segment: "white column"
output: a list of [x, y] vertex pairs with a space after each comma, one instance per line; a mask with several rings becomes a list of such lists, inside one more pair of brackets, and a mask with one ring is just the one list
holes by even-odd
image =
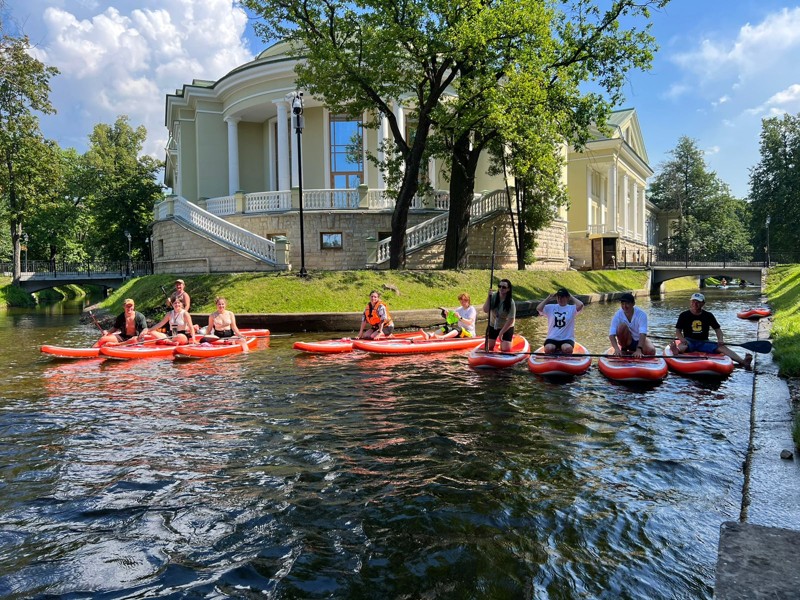
[[297, 157], [298, 157], [298, 147], [296, 131], [294, 127], [294, 115], [291, 116], [292, 124], [289, 135], [290, 137], [290, 144], [292, 160], [291, 161], [291, 188], [299, 187], [299, 173]]
[[610, 194], [609, 196], [610, 204], [609, 209], [611, 229], [612, 232], [616, 232], [618, 228], [617, 199], [617, 167], [616, 162], [613, 162], [610, 168], [608, 185]]
[[623, 202], [624, 212], [623, 219], [624, 231], [624, 235], [628, 236], [629, 226], [629, 205], [630, 201], [629, 188], [629, 178], [627, 172], [623, 176]]
[[[393, 106], [393, 113], [395, 117], [400, 134], [404, 139], [405, 133], [405, 117], [402, 105], [398, 101], [394, 101]], [[401, 171], [404, 171], [404, 166], [405, 165], [401, 164]]]
[[592, 216], [592, 170], [588, 165], [586, 168], [587, 192], [587, 231], [591, 233], [591, 226], [593, 225]]
[[174, 176], [175, 186], [173, 193], [182, 198], [182, 154], [181, 133], [181, 129], [177, 128], [176, 144], [177, 150], [177, 157]]
[[289, 133], [288, 115], [289, 111], [289, 103], [284, 100], [277, 100], [273, 101], [276, 106], [277, 112], [277, 134], [276, 147], [278, 167], [277, 188], [280, 191], [288, 191], [291, 186], [290, 172]]
[[228, 142], [228, 158], [229, 192], [231, 195], [240, 190], [239, 169], [238, 134], [238, 122], [241, 120], [237, 117], [227, 117], [224, 119], [227, 124]]
[[634, 238], [640, 232], [639, 205], [639, 192], [638, 181], [634, 180], [633, 185], [633, 220]]
[[645, 243], [649, 243], [647, 237], [647, 218], [646, 195], [646, 189], [643, 187], [641, 191], [641, 200], [640, 223], [641, 231], [643, 235], [643, 239]]
[[[387, 139], [387, 128], [388, 126], [385, 114], [381, 113], [377, 134], [378, 152], [378, 158], [379, 162], [383, 162], [386, 157], [383, 147]], [[385, 181], [385, 174], [383, 168], [378, 168], [378, 173], [376, 185], [377, 189], [385, 189], [386, 184]]]

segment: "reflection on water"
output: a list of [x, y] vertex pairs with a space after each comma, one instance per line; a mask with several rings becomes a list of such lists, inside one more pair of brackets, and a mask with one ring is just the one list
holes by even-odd
[[[0, 381], [0, 596], [7, 597], [70, 594], [115, 597], [241, 597], [269, 595], [285, 598], [518, 598], [638, 598], [645, 585], [651, 598], [711, 597], [720, 522], [739, 517], [752, 374], [738, 370], [722, 383], [695, 381], [670, 374], [664, 383], [649, 389], [611, 384], [596, 369], [564, 385], [537, 379], [523, 366], [497, 373], [469, 370], [464, 353], [391, 357], [365, 355], [301, 356], [290, 349], [296, 338], [277, 338], [257, 352], [209, 360], [59, 361], [38, 357], [39, 344], [87, 345], [97, 335], [71, 315], [34, 313], [1, 315], [0, 345], [7, 376]], [[717, 314], [730, 340], [753, 339], [756, 325], [735, 319], [735, 312], [758, 301], [751, 291], [710, 292], [708, 308]], [[579, 340], [596, 353], [608, 347], [607, 328], [616, 305], [590, 305], [578, 318]], [[668, 336], [686, 297], [638, 302], [650, 312], [652, 332]], [[534, 342], [544, 338], [544, 319], [527, 319], [517, 328]]]

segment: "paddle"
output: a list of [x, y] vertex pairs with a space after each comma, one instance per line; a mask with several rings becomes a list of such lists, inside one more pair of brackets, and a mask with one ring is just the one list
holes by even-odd
[[242, 353], [249, 353], [250, 349], [249, 349], [247, 337], [242, 335], [234, 336], [230, 336], [226, 338], [221, 338], [215, 335], [211, 334], [203, 335], [202, 339], [211, 343], [221, 340], [239, 340], [242, 347]]
[[489, 352], [488, 346], [489, 344], [489, 340], [488, 335], [491, 324], [491, 292], [493, 284], [493, 274], [495, 262], [496, 234], [497, 230], [497, 226], [493, 226], [493, 237], [492, 248], [489, 293], [490, 304], [489, 315], [485, 336], [484, 351]]
[[[769, 353], [772, 349], [772, 343], [766, 340], [755, 340], [741, 343], [736, 343], [725, 341], [723, 345], [730, 346], [741, 347], [757, 353]], [[675, 337], [669, 337], [652, 335], [648, 335], [649, 338], [663, 340], [674, 341]]]
[[105, 335], [105, 331], [94, 316], [92, 311], [91, 310], [87, 312], [89, 312], [90, 316], [94, 323], [96, 325], [103, 335]]
[[685, 355], [670, 356], [658, 355], [643, 355], [639, 358], [632, 355], [625, 355], [618, 357], [614, 355], [604, 354], [584, 353], [564, 354], [539, 352], [535, 351], [519, 352], [508, 352], [496, 351], [489, 354], [510, 355], [521, 355], [546, 356], [554, 358], [565, 358], [572, 357], [576, 358], [591, 357], [595, 357], [618, 358], [626, 360], [642, 360], [664, 358], [671, 358], [683, 360], [705, 360], [710, 357], [715, 357], [724, 356], [721, 354], [711, 355], [707, 354], [701, 355], [693, 355], [689, 356]]

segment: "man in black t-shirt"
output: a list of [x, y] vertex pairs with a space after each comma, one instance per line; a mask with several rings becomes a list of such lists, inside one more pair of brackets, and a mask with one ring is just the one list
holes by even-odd
[[[674, 354], [686, 352], [719, 353], [729, 356], [732, 360], [744, 368], [749, 369], [752, 362], [752, 355], [748, 354], [743, 358], [724, 344], [724, 337], [720, 325], [713, 314], [703, 309], [705, 302], [704, 294], [694, 293], [690, 300], [690, 310], [681, 312], [675, 325], [677, 341], [672, 343], [671, 347]], [[715, 331], [717, 342], [709, 341], [709, 330]]]

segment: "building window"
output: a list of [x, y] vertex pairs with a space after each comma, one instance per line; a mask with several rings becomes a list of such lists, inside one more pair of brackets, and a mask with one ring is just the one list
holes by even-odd
[[341, 232], [331, 232], [327, 233], [323, 231], [320, 235], [320, 245], [321, 249], [343, 249], [343, 238]]
[[355, 189], [364, 181], [363, 166], [363, 129], [361, 120], [352, 120], [349, 116], [338, 114], [330, 114], [330, 148], [331, 182], [331, 189]]
[[164, 256], [164, 240], [159, 238], [157, 247], [158, 249], [158, 254], [159, 258]]

